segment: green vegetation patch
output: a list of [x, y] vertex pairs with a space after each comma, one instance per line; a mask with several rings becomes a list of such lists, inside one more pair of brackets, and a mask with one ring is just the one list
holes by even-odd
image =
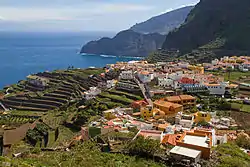
[[123, 104], [130, 104], [134, 101], [133, 100], [129, 99], [124, 95], [123, 96], [115, 95], [111, 94], [107, 92], [103, 92], [99, 95], [102, 97], [109, 98], [113, 100], [111, 101], [121, 102]]
[[[231, 72], [230, 76], [230, 80], [239, 81], [241, 77], [245, 76], [246, 77], [250, 77], [250, 72], [244, 72], [234, 71], [232, 72]], [[229, 80], [229, 75], [226, 73], [220, 73], [221, 76], [224, 76], [224, 78], [226, 81]]]
[[80, 145], [73, 149], [68, 152], [42, 152], [35, 154], [29, 154], [22, 158], [12, 159], [0, 158], [1, 162], [10, 162], [12, 166], [24, 167], [29, 166], [36, 166], [57, 167], [66, 167], [70, 166], [75, 167], [80, 167], [84, 166], [89, 167], [164, 167], [164, 164], [159, 164], [151, 160], [147, 160], [139, 158], [118, 154], [102, 153], [96, 145], [92, 143], [88, 142], [86, 144]]
[[125, 95], [127, 98], [135, 100], [140, 100], [144, 99], [140, 96], [125, 92], [121, 91], [113, 90], [111, 90], [107, 92], [109, 92], [109, 93], [117, 95], [121, 95], [121, 96]]
[[238, 110], [244, 112], [250, 113], [250, 105], [244, 104], [235, 103], [231, 103], [231, 108], [235, 110]]
[[237, 145], [229, 143], [220, 145], [216, 148], [215, 147], [215, 152], [216, 152], [218, 156], [219, 164], [215, 165], [218, 167], [249, 167], [250, 163], [250, 156], [242, 151]]

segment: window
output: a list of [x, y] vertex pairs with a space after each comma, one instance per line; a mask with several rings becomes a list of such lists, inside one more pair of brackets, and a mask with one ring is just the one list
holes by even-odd
[[207, 114], [202, 114], [202, 117], [207, 117]]

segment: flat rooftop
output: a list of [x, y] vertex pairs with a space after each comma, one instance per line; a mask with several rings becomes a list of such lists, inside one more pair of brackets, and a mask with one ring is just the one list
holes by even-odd
[[190, 135], [186, 135], [184, 138], [184, 143], [191, 144], [204, 147], [209, 147], [209, 144], [206, 143], [207, 137], [197, 136]]
[[184, 147], [176, 146], [174, 148], [170, 150], [170, 154], [176, 154], [188, 157], [195, 158], [201, 154], [201, 151], [188, 148]]

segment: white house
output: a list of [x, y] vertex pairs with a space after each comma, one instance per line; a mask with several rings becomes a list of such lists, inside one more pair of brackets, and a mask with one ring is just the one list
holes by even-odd
[[187, 62], [181, 62], [179, 63], [178, 64], [178, 65], [180, 68], [187, 69], [190, 64]]
[[84, 92], [84, 93], [83, 97], [87, 100], [93, 99], [94, 98], [99, 94], [101, 93], [101, 90], [96, 87], [90, 87], [90, 89], [88, 91]]
[[179, 123], [182, 127], [187, 128], [192, 128], [192, 126], [194, 122], [194, 116], [188, 115], [182, 115], [181, 118], [180, 123]]
[[172, 79], [166, 78], [167, 77], [161, 78], [159, 76], [158, 81], [158, 86], [163, 87], [174, 87], [174, 81]]
[[219, 61], [218, 59], [213, 59], [215, 60], [212, 60], [211, 64], [212, 62], [212, 65], [218, 65]]
[[181, 113], [177, 113], [179, 114], [175, 117], [175, 123], [180, 125], [184, 128], [188, 128], [191, 129], [194, 122], [194, 116], [192, 115], [185, 115]]
[[227, 134], [223, 134], [225, 135], [216, 135], [215, 137], [215, 141], [214, 145], [217, 145], [227, 143]]
[[154, 73], [151, 73], [147, 71], [141, 71], [143, 72], [139, 72], [138, 75], [137, 73], [138, 77], [142, 83], [146, 83], [151, 82], [154, 78]]
[[239, 67], [238, 67], [240, 71], [247, 72], [249, 71], [250, 67], [250, 63], [242, 63], [244, 64], [239, 64]]
[[185, 159], [186, 160], [190, 161], [192, 163], [198, 163], [200, 161], [201, 157], [201, 151], [199, 150], [192, 149], [184, 147], [178, 146], [176, 146], [170, 150], [170, 156], [174, 158], [175, 160], [180, 162]]
[[226, 91], [226, 84], [224, 83], [220, 83], [216, 84], [204, 84], [209, 91], [211, 95], [224, 95]]
[[115, 86], [116, 85], [116, 81], [114, 79], [112, 80], [107, 80], [107, 88], [109, 89]]
[[168, 77], [173, 80], [180, 80], [183, 76], [183, 71], [177, 71], [177, 72], [169, 74], [169, 76]]
[[120, 74], [119, 79], [130, 80], [132, 80], [134, 78], [133, 71], [129, 70], [130, 71], [122, 71]]
[[220, 124], [224, 125], [225, 126], [230, 126], [231, 124], [231, 120], [228, 118], [221, 118], [220, 120]]
[[177, 81], [174, 81], [173, 88], [176, 89], [180, 89], [182, 85], [182, 84]]

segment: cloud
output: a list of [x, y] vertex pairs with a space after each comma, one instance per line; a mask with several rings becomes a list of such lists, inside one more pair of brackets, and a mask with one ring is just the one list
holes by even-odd
[[151, 17], [159, 14], [170, 9], [175, 9], [182, 5], [186, 5], [191, 3], [195, 3], [200, 0], [157, 0], [157, 4], [154, 0], [0, 0], [0, 20], [2, 21], [11, 23], [9, 27], [16, 29], [23, 27], [28, 29], [39, 30], [48, 29], [55, 30], [64, 29], [81, 30], [98, 30], [117, 31], [128, 28], [136, 23], [146, 20]]
[[150, 6], [143, 5], [129, 4], [109, 4], [102, 6], [104, 7], [103, 10], [107, 12], [123, 12], [138, 11], [145, 11], [150, 10], [154, 7]]
[[100, 3], [102, 4], [85, 6], [83, 7], [79, 6], [76, 8], [67, 7], [59, 8], [55, 8], [49, 7], [51, 8], [38, 7], [32, 8], [28, 7], [24, 8], [6, 7], [0, 7], [0, 14], [5, 20], [14, 21], [27, 21], [48, 20], [80, 20], [78, 19], [86, 20], [90, 20], [91, 18], [92, 17], [100, 15], [104, 15], [115, 14], [123, 13], [135, 11], [144, 11], [152, 9], [152, 7], [142, 5], [126, 4], [108, 4]]

